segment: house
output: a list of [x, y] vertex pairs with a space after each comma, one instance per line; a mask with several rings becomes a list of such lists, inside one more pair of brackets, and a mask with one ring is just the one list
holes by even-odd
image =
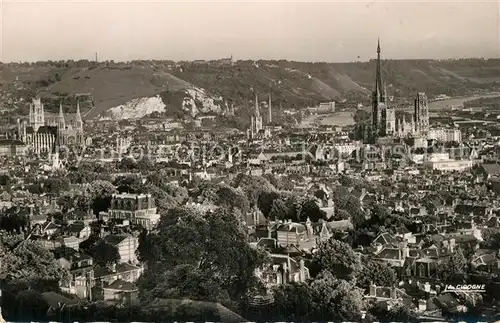
[[87, 225], [96, 220], [96, 219], [95, 215], [79, 210], [73, 210], [64, 215], [64, 219], [68, 222], [66, 223], [71, 224], [75, 222], [82, 222], [86, 225]]
[[397, 247], [388, 246], [386, 247], [377, 244], [377, 249], [373, 258], [385, 262], [394, 267], [402, 268], [404, 266], [405, 260], [409, 255], [410, 250], [407, 245], [407, 242], [403, 242]]
[[70, 281], [61, 286], [61, 290], [67, 293], [76, 295], [80, 298], [85, 298], [89, 297], [89, 291], [94, 277], [93, 258], [87, 255], [78, 252], [72, 248], [64, 247], [59, 247], [53, 251], [57, 261], [62, 267], [70, 272]]
[[305, 265], [302, 259], [298, 261], [287, 255], [275, 254], [269, 254], [272, 264], [268, 267], [256, 270], [256, 274], [264, 283], [268, 289], [278, 285], [293, 282], [306, 282], [310, 277], [309, 270]]
[[393, 286], [394, 287], [377, 286], [372, 284], [370, 285], [368, 294], [364, 295], [364, 299], [371, 299], [377, 302], [384, 303], [389, 310], [392, 304], [396, 302], [400, 304], [403, 304], [408, 307], [414, 307], [413, 301], [411, 297], [406, 294], [404, 290]]
[[94, 272], [95, 285], [100, 287], [106, 286], [110, 284], [116, 280], [121, 280], [129, 282], [135, 282], [140, 276], [143, 270], [143, 268], [131, 264], [125, 263], [121, 263], [117, 264], [114, 264], [109, 267], [95, 267]]
[[103, 240], [107, 243], [117, 248], [120, 256], [120, 262], [125, 263], [138, 263], [136, 252], [139, 243], [138, 238], [129, 234], [115, 235], [111, 234], [104, 237]]
[[47, 306], [48, 306], [47, 313], [49, 316], [53, 314], [59, 309], [63, 307], [74, 307], [79, 305], [81, 303], [77, 300], [68, 298], [60, 294], [53, 292], [45, 292], [41, 294], [42, 299], [46, 302]]
[[484, 180], [488, 180], [492, 178], [492, 177], [496, 177], [500, 176], [500, 165], [496, 163], [492, 163], [490, 164], [482, 164], [478, 169], [478, 174], [482, 176]]
[[277, 237], [277, 241], [279, 246], [285, 247], [289, 245], [300, 245], [300, 243], [305, 241], [308, 237], [307, 229], [305, 225], [298, 223], [294, 223], [290, 221], [290, 222], [279, 225], [276, 230]]
[[52, 222], [47, 222], [43, 224], [41, 228], [41, 234], [44, 235], [48, 236], [52, 236], [59, 230], [59, 226], [58, 226]]
[[83, 222], [79, 221], [76, 221], [72, 223], [67, 227], [67, 232], [68, 232], [72, 235], [80, 239], [84, 240], [86, 239], [91, 235], [92, 231], [89, 225], [88, 225]]
[[127, 306], [134, 305], [138, 304], [138, 287], [133, 283], [118, 279], [111, 284], [103, 288], [104, 297], [104, 301], [111, 303]]

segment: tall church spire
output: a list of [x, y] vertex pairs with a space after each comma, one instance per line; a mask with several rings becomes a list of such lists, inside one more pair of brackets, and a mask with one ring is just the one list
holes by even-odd
[[61, 128], [65, 129], [65, 120], [63, 111], [62, 102], [60, 104], [59, 110], [58, 123], [58, 127]]
[[383, 84], [382, 77], [380, 53], [381, 53], [380, 43], [380, 39], [378, 39], [377, 50], [376, 76], [375, 93], [374, 97], [375, 95], [383, 104], [385, 101], [385, 90]]
[[271, 90], [269, 93], [268, 111], [268, 123], [271, 124], [272, 122], [272, 105]]
[[58, 145], [62, 145], [66, 144], [65, 132], [66, 130], [65, 120], [63, 110], [62, 103], [61, 101], [59, 109], [59, 113], [57, 125], [57, 129], [58, 137], [57, 139]]
[[260, 117], [259, 104], [258, 99], [258, 95], [256, 91], [255, 93], [255, 115], [257, 118]]
[[76, 117], [75, 121], [78, 129], [83, 127], [83, 123], [81, 115], [79, 101], [77, 101]]

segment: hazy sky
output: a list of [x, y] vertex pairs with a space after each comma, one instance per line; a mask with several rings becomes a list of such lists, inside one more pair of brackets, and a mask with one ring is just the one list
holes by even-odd
[[311, 1], [230, 1], [98, 1], [0, 0], [1, 21], [0, 38], [0, 61], [25, 61], [71, 59], [93, 59], [94, 52], [98, 52], [99, 60], [166, 59], [180, 60], [211, 59], [232, 56], [236, 59], [281, 59], [312, 61], [344, 61], [367, 60], [375, 56], [377, 37], [381, 39], [383, 57], [389, 58], [429, 58], [500, 57], [500, 1], [443, 2], [403, 1], [340, 2], [328, 1], [315, 2]]

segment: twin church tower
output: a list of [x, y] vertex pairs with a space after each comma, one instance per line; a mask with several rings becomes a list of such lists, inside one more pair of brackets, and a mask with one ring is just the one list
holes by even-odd
[[77, 103], [75, 114], [69, 114], [65, 115], [61, 104], [59, 108], [59, 115], [45, 115], [44, 106], [40, 99], [33, 99], [30, 108], [28, 120], [18, 121], [17, 135], [20, 140], [29, 146], [34, 153], [38, 154], [44, 152], [52, 153], [58, 145], [69, 145], [84, 146], [84, 136], [83, 123], [79, 103]]
[[409, 121], [405, 115], [398, 118], [396, 116], [396, 107], [392, 105], [387, 95], [386, 88], [383, 82], [380, 55], [381, 54], [380, 41], [379, 40], [377, 47], [376, 76], [374, 91], [372, 93], [372, 107], [371, 124], [361, 125], [363, 139], [369, 143], [374, 143], [380, 138], [392, 138], [425, 137], [429, 129], [429, 118], [427, 96], [423, 93], [418, 93], [414, 103], [414, 112]]

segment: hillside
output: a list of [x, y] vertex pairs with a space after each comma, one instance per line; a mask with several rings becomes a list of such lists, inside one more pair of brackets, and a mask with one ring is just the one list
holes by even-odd
[[[77, 95], [83, 94], [80, 98], [86, 119], [109, 118], [112, 114], [117, 118], [139, 118], [152, 112], [178, 117], [205, 114], [221, 114], [226, 102], [234, 103], [235, 107], [252, 106], [253, 90], [258, 92], [260, 101], [265, 101], [271, 88], [274, 105], [286, 108], [297, 108], [307, 105], [313, 105], [322, 101], [346, 99], [350, 102], [369, 102], [369, 94], [373, 86], [375, 70], [375, 61], [346, 63], [317, 63], [279, 61], [238, 61], [233, 66], [229, 65], [162, 62], [158, 61], [140, 61], [128, 63], [74, 61], [64, 62], [41, 62], [33, 64], [0, 64], [0, 109], [16, 114], [26, 114], [27, 102], [35, 95], [42, 97], [49, 110], [56, 110], [60, 100], [70, 105], [74, 103]], [[383, 75], [389, 94], [404, 98], [412, 96], [418, 91], [424, 91], [431, 98], [439, 94], [464, 95], [472, 92], [500, 90], [500, 59], [465, 59], [461, 60], [386, 60], [382, 62]], [[161, 102], [152, 103], [149, 99], [157, 96]], [[128, 110], [125, 114], [117, 113], [116, 109]]]

